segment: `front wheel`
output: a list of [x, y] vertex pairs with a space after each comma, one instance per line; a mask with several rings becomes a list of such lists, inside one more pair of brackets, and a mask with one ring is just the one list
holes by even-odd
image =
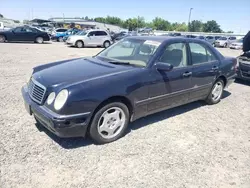
[[94, 116], [89, 129], [89, 133], [94, 142], [98, 144], [103, 144], [112, 142], [118, 139], [123, 136], [128, 125], [129, 121], [129, 111], [126, 105], [120, 102], [113, 102], [104, 106], [98, 110]]
[[4, 43], [6, 39], [5, 36], [1, 35], [0, 36], [0, 43]]
[[223, 92], [224, 88], [224, 84], [223, 80], [219, 79], [214, 83], [214, 84], [211, 90], [209, 95], [208, 96], [206, 100], [207, 103], [210, 104], [210, 105], [219, 103], [221, 99]]
[[81, 41], [77, 41], [75, 45], [77, 48], [83, 48], [84, 47], [84, 43]]
[[37, 37], [35, 41], [36, 43], [41, 44], [42, 44], [44, 40], [43, 39], [42, 37]]

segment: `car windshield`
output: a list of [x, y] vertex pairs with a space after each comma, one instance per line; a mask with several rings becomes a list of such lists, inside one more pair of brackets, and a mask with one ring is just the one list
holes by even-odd
[[112, 63], [114, 62], [117, 64], [125, 64], [146, 67], [149, 62], [151, 58], [154, 54], [160, 45], [161, 43], [157, 41], [152, 40], [138, 39], [130, 38], [126, 38], [111, 46], [97, 55], [96, 57], [108, 62]]
[[88, 33], [85, 31], [80, 31], [75, 35], [86, 35]]
[[217, 40], [227, 40], [227, 38], [225, 37], [221, 37]]

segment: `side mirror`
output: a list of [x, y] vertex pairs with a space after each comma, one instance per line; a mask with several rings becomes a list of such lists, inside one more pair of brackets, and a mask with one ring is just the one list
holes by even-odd
[[157, 70], [162, 71], [171, 71], [173, 69], [173, 65], [172, 65], [168, 63], [161, 62], [157, 62], [157, 64], [156, 62], [154, 66]]

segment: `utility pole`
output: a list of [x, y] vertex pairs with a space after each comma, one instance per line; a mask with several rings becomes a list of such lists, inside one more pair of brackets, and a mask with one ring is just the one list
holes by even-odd
[[188, 31], [190, 31], [190, 23], [191, 15], [193, 8], [190, 8], [189, 14], [188, 25]]

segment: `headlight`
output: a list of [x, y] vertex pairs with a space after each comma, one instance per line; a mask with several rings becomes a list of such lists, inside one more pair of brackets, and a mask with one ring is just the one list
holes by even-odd
[[68, 91], [66, 89], [62, 89], [64, 90], [61, 90], [58, 94], [55, 99], [54, 106], [54, 107], [56, 110], [60, 110], [62, 108], [66, 101], [68, 97]]
[[47, 99], [47, 103], [48, 105], [52, 104], [53, 100], [54, 101], [56, 94], [55, 96], [55, 92], [54, 92], [50, 93], [50, 94]]

